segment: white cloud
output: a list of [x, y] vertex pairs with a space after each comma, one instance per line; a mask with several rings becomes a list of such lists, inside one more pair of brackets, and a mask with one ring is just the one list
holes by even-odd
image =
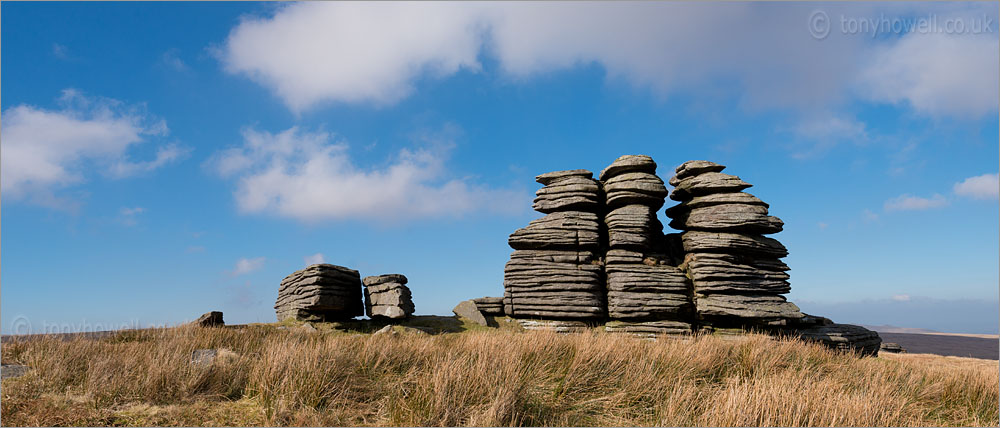
[[321, 264], [325, 262], [324, 254], [320, 253], [317, 253], [312, 255], [304, 257], [305, 266], [309, 266], [315, 264]]
[[894, 295], [890, 298], [894, 301], [903, 302], [907, 302], [911, 300], [911, 299], [910, 295], [906, 294], [901, 294], [897, 295]]
[[178, 49], [173, 48], [164, 52], [161, 56], [161, 62], [168, 67], [178, 72], [186, 72], [190, 71], [189, 66], [180, 58]]
[[884, 209], [888, 212], [895, 211], [918, 211], [939, 208], [947, 205], [948, 201], [940, 194], [936, 194], [929, 198], [924, 198], [908, 194], [904, 194], [897, 197], [887, 200], [884, 205]]
[[994, 34], [978, 36], [973, 35], [925, 34], [911, 33], [876, 50], [871, 63], [860, 75], [862, 92], [871, 99], [891, 103], [906, 103], [919, 112], [933, 116], [955, 116], [975, 118], [997, 111], [998, 75], [1000, 71], [998, 56], [1000, 44]]
[[264, 257], [251, 258], [253, 259], [242, 258], [237, 261], [234, 268], [231, 273], [232, 276], [239, 276], [253, 272], [262, 268], [267, 258]]
[[818, 229], [824, 230], [828, 228], [829, 224], [824, 222], [818, 222], [817, 225], [820, 228]]
[[0, 150], [3, 161], [2, 176], [2, 189], [5, 196], [29, 199], [40, 204], [47, 200], [56, 200], [52, 193], [59, 188], [87, 180], [87, 171], [101, 170], [115, 179], [156, 169], [181, 157], [187, 150], [175, 145], [160, 147], [154, 160], [137, 162], [130, 159], [129, 150], [144, 143], [149, 137], [166, 135], [168, 130], [164, 121], [153, 118], [146, 113], [142, 105], [130, 106], [116, 100], [85, 96], [74, 90], [66, 89], [59, 100], [62, 109], [52, 110], [21, 104], [3, 111], [2, 129], [3, 141]]
[[[582, 65], [599, 65], [612, 80], [621, 80], [662, 95], [685, 91], [700, 97], [723, 84], [736, 86], [737, 102], [746, 108], [784, 108], [796, 112], [837, 110], [853, 87], [875, 101], [906, 102], [916, 110], [932, 114], [979, 115], [996, 109], [997, 41], [995, 35], [973, 36], [910, 35], [876, 39], [864, 34], [844, 34], [836, 27], [823, 41], [812, 38], [806, 24], [816, 5], [558, 2], [552, 3], [405, 3], [305, 2], [278, 7], [272, 15], [245, 19], [234, 27], [218, 52], [227, 71], [248, 76], [271, 90], [296, 112], [326, 101], [393, 104], [410, 94], [416, 81], [427, 76], [446, 77], [464, 69], [479, 71], [479, 55], [494, 57], [504, 75], [515, 80]], [[995, 12], [993, 6], [826, 4], [822, 5], [836, 23], [841, 15], [860, 18], [930, 12], [953, 15]]]
[[453, 130], [447, 127], [443, 134], [426, 136], [423, 141], [428, 147], [414, 150], [402, 149], [384, 165], [376, 168], [361, 168], [349, 157], [347, 143], [334, 141], [333, 136], [325, 132], [304, 132], [294, 127], [277, 134], [249, 129], [244, 131], [244, 145], [218, 152], [207, 164], [223, 177], [234, 177], [237, 182], [235, 196], [238, 208], [244, 213], [266, 213], [307, 221], [348, 219], [400, 221], [431, 217], [451, 217], [477, 211], [512, 212], [523, 206], [525, 197], [516, 192], [485, 187], [463, 178], [452, 178], [445, 167], [446, 157], [452, 146]]
[[478, 69], [478, 32], [469, 7], [455, 3], [401, 3], [307, 2], [282, 6], [272, 18], [246, 18], [230, 32], [221, 55], [226, 71], [244, 74], [274, 91], [293, 110], [300, 111], [324, 100], [355, 102], [394, 103], [411, 92], [413, 80], [425, 72], [448, 76], [463, 67]]
[[957, 195], [979, 199], [997, 199], [1000, 194], [1000, 175], [996, 174], [985, 174], [968, 178], [954, 185], [954, 191]]

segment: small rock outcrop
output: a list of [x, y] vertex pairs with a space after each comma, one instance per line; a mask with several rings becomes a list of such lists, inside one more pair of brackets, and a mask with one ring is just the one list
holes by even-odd
[[481, 313], [485, 315], [503, 315], [504, 312], [503, 307], [503, 298], [499, 297], [483, 297], [481, 298], [472, 299]]
[[281, 282], [275, 308], [278, 320], [292, 319], [302, 321], [336, 321], [354, 318], [364, 314], [361, 279], [358, 271], [344, 267], [328, 264], [315, 264], [286, 276]]
[[487, 321], [483, 314], [479, 309], [475, 301], [471, 300], [461, 301], [453, 310], [453, 313], [457, 316], [468, 320], [480, 325], [484, 326], [488, 325]]
[[370, 318], [378, 318], [401, 319], [406, 318], [413, 314], [415, 310], [410, 290], [406, 285], [407, 279], [403, 274], [386, 274], [382, 275], [365, 277], [362, 281], [364, 288], [364, 299], [366, 315]]
[[600, 214], [603, 201], [599, 184], [588, 170], [569, 170], [548, 173], [537, 176], [536, 181], [544, 186], [536, 194], [533, 207], [546, 215], [510, 235], [508, 243], [514, 250], [504, 270], [504, 309], [507, 314], [516, 317], [531, 317], [553, 319], [602, 319], [606, 313], [605, 293], [603, 285], [603, 271], [597, 252], [601, 249]]
[[24, 365], [12, 364], [3, 364], [0, 367], [0, 378], [4, 379], [21, 377], [27, 373], [30, 367]]
[[832, 349], [848, 352], [853, 352], [863, 355], [876, 355], [880, 349], [881, 339], [877, 333], [860, 326], [845, 324], [828, 324], [801, 329], [796, 332], [802, 339], [821, 343]]
[[202, 315], [197, 319], [190, 324], [201, 327], [207, 327], [224, 326], [223, 313], [220, 311], [212, 311]]

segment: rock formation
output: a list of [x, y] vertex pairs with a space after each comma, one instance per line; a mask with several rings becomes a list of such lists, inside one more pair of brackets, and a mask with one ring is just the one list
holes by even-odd
[[461, 302], [453, 308], [453, 312], [457, 317], [462, 318], [483, 326], [487, 326], [488, 323], [483, 313], [479, 309], [475, 301], [473, 300], [467, 300]]
[[403, 274], [386, 274], [382, 275], [365, 277], [362, 281], [364, 288], [365, 313], [370, 318], [377, 318], [402, 319], [414, 314], [414, 306], [410, 290], [406, 285], [407, 279]]
[[[648, 335], [723, 330], [736, 332], [749, 329], [772, 334], [791, 334], [839, 349], [875, 355], [881, 341], [876, 333], [857, 326], [835, 324], [824, 318], [805, 315], [783, 296], [790, 291], [788, 267], [781, 259], [789, 253], [779, 241], [766, 236], [782, 231], [783, 221], [768, 214], [769, 205], [744, 190], [752, 186], [738, 177], [723, 173], [725, 166], [706, 161], [688, 161], [677, 167], [669, 183], [675, 189], [668, 195], [679, 204], [665, 210], [671, 227], [683, 233], [664, 234], [657, 214], [669, 192], [655, 172], [657, 165], [648, 155], [621, 156], [601, 172], [597, 182], [587, 170], [556, 171], [535, 177], [544, 187], [537, 192], [533, 208], [547, 215], [514, 232], [507, 241], [514, 250], [505, 268], [503, 310], [528, 329], [584, 331], [591, 321], [604, 320], [606, 331]], [[475, 304], [496, 312], [499, 305], [484, 300]]]
[[350, 319], [364, 314], [360, 275], [357, 271], [344, 267], [327, 264], [315, 264], [295, 272], [283, 279], [280, 285], [277, 301], [274, 307], [279, 321], [291, 318], [302, 321], [333, 321]]
[[202, 315], [197, 319], [190, 324], [192, 325], [202, 327], [207, 327], [224, 326], [225, 324], [223, 317], [223, 313], [220, 311], [212, 311]]
[[668, 192], [663, 182], [655, 173], [657, 165], [649, 156], [631, 155], [618, 158], [599, 175], [606, 197], [604, 221], [607, 228], [607, 249], [605, 261], [608, 313], [609, 319], [620, 321], [606, 326], [608, 332], [673, 333], [680, 331], [690, 332], [693, 312], [689, 281], [682, 270], [670, 263], [678, 258], [672, 255], [660, 222], [657, 218], [657, 212], [663, 205]]
[[480, 312], [485, 315], [490, 315], [492, 316], [504, 314], [503, 302], [503, 298], [499, 297], [484, 297], [473, 299], [473, 301]]
[[754, 196], [742, 191], [752, 186], [736, 176], [721, 173], [725, 166], [705, 161], [688, 161], [676, 167], [676, 175], [668, 182], [675, 187], [669, 198], [681, 203], [666, 210], [672, 228], [685, 231], [680, 237], [685, 254], [683, 265], [692, 281], [697, 315], [702, 326], [747, 327], [763, 325], [786, 325], [803, 317], [797, 306], [787, 301], [782, 295], [790, 291], [788, 268], [780, 259], [788, 254], [784, 246], [776, 240], [762, 235], [781, 232], [784, 223], [776, 217], [768, 215], [768, 205]]
[[514, 251], [504, 269], [504, 310], [508, 315], [525, 318], [529, 317], [552, 319], [603, 319], [606, 313], [605, 293], [603, 285], [603, 270], [597, 253], [601, 247], [599, 224], [603, 200], [598, 182], [592, 178], [592, 172], [584, 170], [555, 171], [537, 176], [535, 180], [545, 186], [536, 193], [534, 209], [547, 215], [510, 234], [508, 242]]

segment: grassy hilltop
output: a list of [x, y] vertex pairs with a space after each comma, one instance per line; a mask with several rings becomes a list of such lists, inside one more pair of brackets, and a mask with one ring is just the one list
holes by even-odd
[[[915, 425], [998, 426], [998, 364], [992, 361], [908, 354], [865, 358], [836, 353], [818, 345], [753, 335], [730, 339], [712, 336], [654, 341], [600, 332], [562, 335], [545, 332], [522, 332], [502, 320], [500, 329], [448, 324], [435, 326], [425, 318], [422, 326], [461, 332], [438, 334], [403, 332], [374, 335], [320, 325], [318, 330], [294, 325], [252, 325], [241, 328], [179, 328], [123, 332], [104, 338], [67, 340], [48, 339], [3, 343], [2, 361], [33, 367], [25, 376], [3, 380], [2, 425], [371, 425], [394, 426], [621, 425], [910, 426]], [[210, 366], [191, 364], [192, 351], [206, 348], [222, 350]]]

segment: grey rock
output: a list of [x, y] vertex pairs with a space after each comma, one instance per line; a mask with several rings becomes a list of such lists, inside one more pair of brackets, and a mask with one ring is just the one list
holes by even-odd
[[192, 325], [204, 327], [224, 326], [223, 313], [220, 311], [211, 311], [200, 316], [199, 318], [192, 322]]
[[617, 175], [610, 178], [603, 182], [603, 187], [606, 194], [610, 195], [615, 192], [622, 191], [628, 191], [642, 193], [663, 198], [667, 196], [668, 192], [662, 180], [654, 174], [639, 172], [630, 172]]
[[[403, 319], [413, 314], [415, 310], [410, 289], [404, 285], [406, 279], [403, 275], [383, 275], [386, 279], [369, 281], [373, 285], [365, 285], [364, 292], [365, 310], [368, 317], [373, 318]], [[391, 279], [403, 282], [384, 282]]]
[[570, 170], [556, 171], [542, 174], [535, 177], [536, 182], [545, 185], [550, 185], [559, 182], [559, 181], [577, 177], [588, 178], [592, 178], [593, 174], [590, 170], [578, 169], [576, 170]]
[[665, 212], [668, 217], [674, 218], [695, 208], [705, 207], [723, 204], [741, 204], [759, 206], [769, 208], [768, 204], [762, 201], [753, 195], [745, 192], [732, 192], [728, 193], [717, 193], [694, 197], [688, 201], [682, 202], [674, 206], [667, 208]]
[[716, 193], [739, 192], [747, 188], [752, 187], [752, 185], [743, 181], [739, 177], [716, 172], [708, 172], [683, 179], [678, 182], [670, 196], [671, 199], [678, 201], [686, 201], [698, 196]]
[[537, 262], [584, 264], [590, 264], [597, 260], [596, 255], [591, 251], [559, 250], [516, 250], [511, 255], [511, 260], [516, 260], [519, 264], [527, 261], [532, 263]]
[[688, 253], [703, 252], [717, 252], [735, 254], [743, 254], [761, 257], [782, 258], [788, 255], [787, 249], [775, 239], [759, 236], [722, 232], [689, 231], [684, 233], [681, 238], [684, 251]]
[[844, 324], [833, 324], [798, 330], [797, 333], [802, 339], [819, 342], [834, 350], [853, 352], [863, 355], [877, 356], [882, 341], [877, 333], [860, 326]]
[[592, 213], [570, 211], [547, 214], [544, 218], [531, 221], [528, 226], [514, 232], [509, 238], [508, 243], [512, 248], [520, 250], [553, 249], [573, 249], [577, 250], [589, 248], [596, 249], [599, 245], [599, 228], [597, 215]]
[[678, 268], [670, 266], [651, 266], [643, 264], [632, 265], [628, 264], [606, 266], [608, 291], [637, 291], [686, 294], [690, 288], [688, 279], [683, 271]]
[[382, 274], [384, 275], [371, 276], [365, 277], [362, 281], [363, 285], [367, 287], [375, 285], [383, 284], [388, 283], [407, 284], [407, 280], [406, 276], [399, 274]]
[[361, 278], [357, 271], [344, 267], [327, 264], [316, 264], [295, 272], [282, 280], [274, 308], [279, 321], [291, 318], [303, 321], [330, 321], [350, 319], [364, 314]]
[[534, 331], [551, 331], [559, 333], [578, 333], [587, 331], [591, 328], [587, 323], [580, 321], [552, 320], [524, 319], [518, 319], [517, 321], [525, 330]]
[[660, 320], [655, 321], [610, 321], [605, 324], [605, 332], [613, 333], [651, 334], [656, 335], [681, 335], [690, 334], [694, 331], [692, 324], [684, 321]]
[[700, 160], [692, 160], [683, 163], [675, 168], [675, 174], [670, 183], [672, 186], [676, 186], [680, 180], [693, 176], [711, 172], [720, 172], [727, 167], [713, 162]]
[[2, 364], [0, 367], [0, 379], [16, 378], [25, 375], [30, 369], [30, 367], [24, 365], [10, 364]]
[[212, 365], [219, 353], [217, 349], [195, 349], [192, 353], [190, 361], [193, 366], [200, 367], [207, 367]]
[[781, 296], [777, 295], [744, 295], [712, 294], [710, 295], [695, 295], [695, 301], [698, 314], [702, 319], [744, 319], [755, 321], [799, 319], [803, 316], [798, 307]]
[[884, 352], [893, 353], [906, 353], [905, 349], [901, 347], [898, 343], [886, 342], [882, 342], [880, 346], [880, 351]]
[[481, 297], [483, 298], [472, 299], [475, 303], [479, 311], [485, 315], [502, 315], [504, 312], [504, 299], [501, 297]]
[[605, 263], [609, 265], [614, 264], [641, 264], [645, 258], [642, 252], [627, 250], [629, 249], [620, 249], [614, 248], [607, 251]]
[[484, 326], [488, 325], [484, 315], [479, 310], [476, 304], [473, 300], [467, 300], [461, 302], [453, 309], [453, 313], [457, 316], [471, 321]]
[[653, 174], [655, 173], [657, 166], [651, 157], [644, 155], [625, 155], [618, 158], [610, 165], [600, 172], [599, 179], [604, 181], [611, 177], [624, 173], [631, 172], [643, 172]]
[[700, 253], [690, 253], [686, 259], [686, 265], [696, 292], [703, 294], [722, 293], [762, 293], [781, 294], [790, 292], [789, 275], [782, 270], [763, 269], [757, 266], [772, 268], [777, 264], [784, 265], [779, 260], [776, 264], [759, 263], [757, 259], [726, 254]]
[[776, 217], [768, 215], [767, 207], [756, 205], [734, 204], [721, 204], [695, 208], [683, 213], [676, 214], [670, 225], [673, 229], [686, 230], [719, 231], [761, 234], [768, 234], [780, 232], [783, 227], [783, 221]]

